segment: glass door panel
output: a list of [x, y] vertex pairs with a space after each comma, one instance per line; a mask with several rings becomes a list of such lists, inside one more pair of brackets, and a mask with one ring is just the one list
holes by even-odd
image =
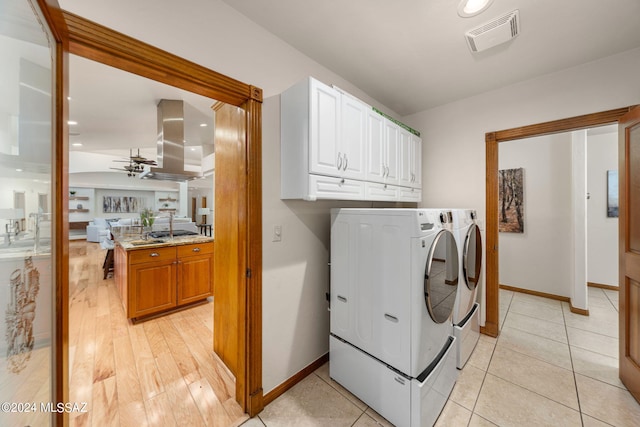
[[43, 200], [50, 200], [52, 192], [53, 102], [53, 57], [55, 49], [50, 46], [51, 37], [48, 29], [43, 27], [44, 20], [36, 13], [38, 6], [26, 0], [4, 0], [0, 5], [0, 49], [2, 56], [0, 67], [0, 216], [0, 356], [0, 400], [4, 402], [0, 417], [0, 426], [21, 425], [46, 426], [52, 423], [52, 413], [48, 405], [53, 402], [52, 387], [54, 329], [53, 304], [54, 291], [52, 257], [51, 213], [43, 210]]

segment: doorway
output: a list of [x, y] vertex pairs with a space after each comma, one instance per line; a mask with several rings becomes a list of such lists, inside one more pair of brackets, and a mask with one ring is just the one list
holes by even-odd
[[[224, 249], [214, 251], [214, 293], [225, 296], [214, 298], [214, 311], [224, 316], [224, 322], [237, 327], [237, 334], [224, 335], [224, 341], [214, 334], [214, 349], [225, 364], [230, 367], [236, 379], [236, 399], [245, 412], [253, 416], [262, 410], [261, 288], [262, 255], [261, 220], [261, 112], [262, 92], [259, 88], [242, 83], [72, 14], [62, 11], [68, 42], [67, 52], [139, 75], [220, 101], [231, 110], [233, 114], [218, 114], [224, 120], [216, 124], [216, 129], [232, 128], [241, 131], [234, 140], [217, 140], [216, 156], [218, 161], [234, 171], [225, 175], [223, 181], [228, 191], [216, 191], [214, 205], [228, 207], [215, 217], [216, 240], [224, 243]], [[229, 255], [233, 256], [234, 263], [228, 263]], [[62, 383], [69, 383], [63, 373]], [[235, 292], [225, 291], [233, 288]]]
[[[617, 125], [599, 127], [515, 140], [499, 144], [499, 165], [502, 181], [500, 193], [514, 186], [522, 189], [517, 198], [502, 197], [500, 208], [500, 286], [513, 288], [517, 291], [548, 294], [559, 299], [569, 299], [573, 310], [588, 311], [586, 283], [610, 287], [618, 283], [617, 259], [618, 237], [617, 215], [607, 209], [607, 176], [618, 170], [618, 142]], [[519, 175], [519, 180], [508, 186], [510, 176]]]
[[498, 234], [499, 212], [498, 181], [499, 177], [498, 158], [498, 143], [532, 137], [595, 127], [616, 123], [616, 121], [631, 109], [627, 107], [613, 110], [517, 128], [488, 133], [485, 135], [486, 149], [486, 216], [487, 220], [486, 237], [486, 317], [483, 333], [496, 337], [499, 333], [499, 255]]

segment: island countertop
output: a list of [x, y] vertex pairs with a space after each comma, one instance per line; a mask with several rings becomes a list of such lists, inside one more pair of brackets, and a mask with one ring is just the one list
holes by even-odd
[[214, 238], [200, 235], [180, 236], [169, 238], [152, 238], [150, 237], [146, 240], [142, 239], [139, 235], [132, 235], [119, 238], [115, 240], [115, 243], [127, 251], [145, 249], [174, 246], [214, 242]]

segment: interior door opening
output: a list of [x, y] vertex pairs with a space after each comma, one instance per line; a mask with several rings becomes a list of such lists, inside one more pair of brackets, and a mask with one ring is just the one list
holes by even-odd
[[[262, 410], [261, 337], [261, 276], [262, 264], [261, 217], [261, 111], [262, 93], [260, 89], [219, 74], [69, 13], [62, 11], [62, 16], [68, 30], [63, 33], [69, 39], [68, 52], [205, 96], [238, 109], [242, 113], [233, 115], [224, 123], [216, 124], [217, 130], [229, 126], [243, 131], [232, 141], [223, 141], [216, 149], [218, 161], [237, 172], [226, 177], [225, 185], [235, 190], [231, 192], [215, 192], [215, 205], [233, 207], [228, 213], [236, 222], [225, 221], [223, 216], [215, 216], [215, 236], [222, 241], [231, 242], [226, 251], [217, 251], [214, 261], [214, 272], [214, 293], [231, 286], [238, 292], [227, 292], [228, 300], [218, 298], [214, 300], [215, 311], [225, 313], [229, 318], [225, 321], [238, 325], [239, 332], [231, 342], [217, 342], [224, 349], [234, 344], [236, 350], [236, 387], [234, 399], [243, 411], [253, 415]], [[233, 311], [217, 310], [218, 305], [236, 307]], [[237, 262], [228, 265], [226, 257], [231, 253]], [[62, 307], [62, 318], [69, 317], [68, 308]], [[247, 269], [254, 272], [249, 278], [245, 274]], [[65, 202], [69, 196], [63, 191]], [[68, 238], [64, 243], [68, 251]], [[113, 52], [121, 52], [117, 58]], [[231, 150], [224, 149], [231, 144]], [[70, 362], [63, 359], [63, 365]], [[62, 382], [67, 381], [63, 374]], [[93, 42], [97, 38], [101, 43]]]
[[498, 163], [498, 147], [499, 143], [537, 136], [614, 124], [624, 114], [629, 111], [629, 107], [622, 108], [566, 119], [499, 131], [486, 134], [486, 216], [487, 220], [486, 237], [486, 318], [485, 325], [482, 329], [483, 333], [496, 337], [499, 333], [499, 261], [498, 226], [499, 222], [498, 185], [499, 168]]

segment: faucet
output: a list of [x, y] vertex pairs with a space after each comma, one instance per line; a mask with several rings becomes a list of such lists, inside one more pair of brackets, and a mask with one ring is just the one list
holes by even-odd
[[35, 218], [34, 231], [34, 252], [37, 253], [40, 251], [41, 225], [42, 221], [51, 221], [51, 213], [36, 212], [38, 213], [30, 213], [29, 216]]
[[9, 223], [8, 223], [6, 224], [5, 225], [5, 244], [6, 242], [7, 246], [11, 246], [12, 241], [11, 240], [11, 234], [9, 230]]
[[14, 241], [16, 240], [20, 232], [20, 225], [18, 220], [9, 219], [5, 226], [5, 242], [10, 247], [12, 242], [11, 238], [12, 234], [14, 237]]

